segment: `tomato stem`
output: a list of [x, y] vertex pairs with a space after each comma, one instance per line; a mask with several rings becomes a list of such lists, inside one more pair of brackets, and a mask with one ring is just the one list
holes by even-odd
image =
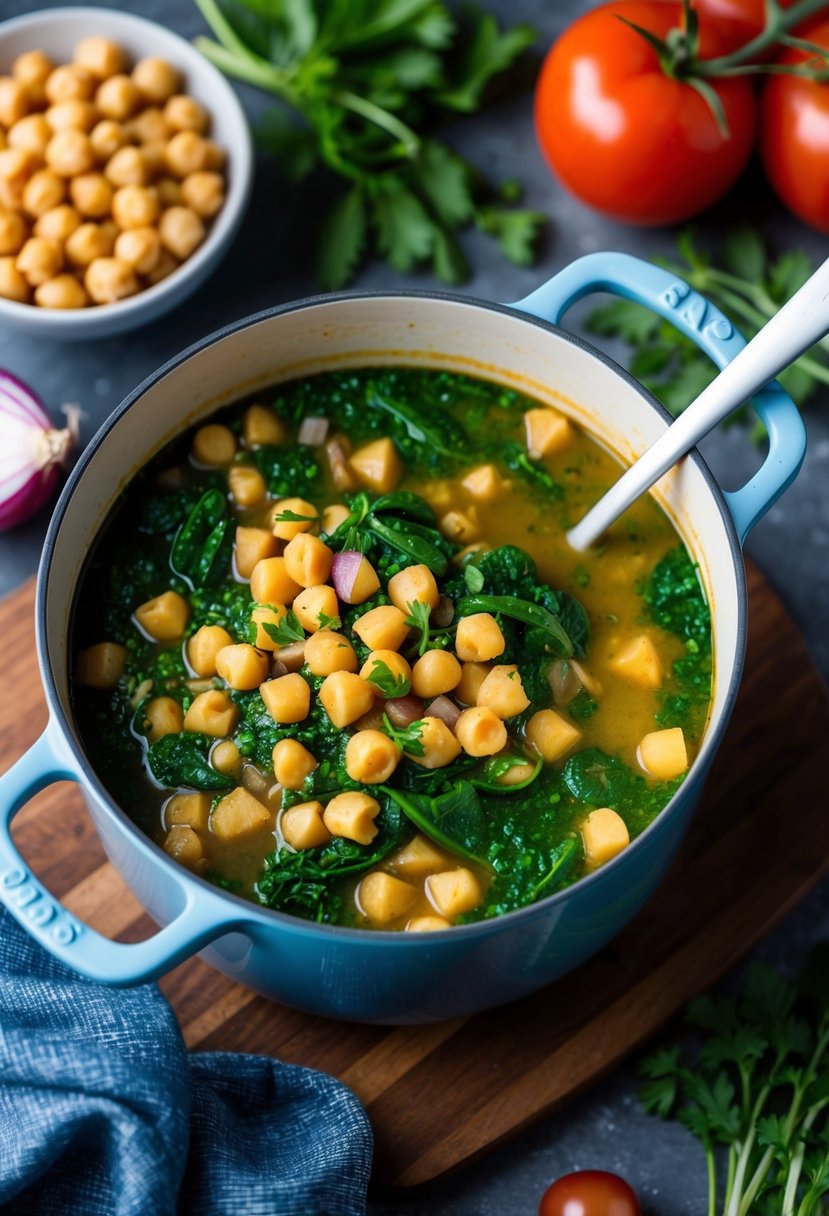
[[[765, 72], [779, 69], [780, 65], [768, 65], [753, 61], [781, 41], [789, 31], [810, 16], [826, 8], [826, 0], [801, 0], [785, 11], [775, 4], [766, 6], [766, 22], [762, 32], [738, 49], [726, 55], [706, 60], [696, 59], [691, 69], [694, 75], [712, 77]], [[809, 43], [809, 48], [818, 52], [824, 64], [823, 72], [827, 70], [827, 57], [825, 49]], [[806, 74], [801, 71], [793, 74]]]

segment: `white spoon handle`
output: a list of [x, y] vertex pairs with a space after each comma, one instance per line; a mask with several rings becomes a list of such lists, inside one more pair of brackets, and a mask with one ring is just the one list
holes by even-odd
[[766, 324], [652, 446], [646, 450], [587, 514], [566, 536], [570, 546], [579, 552], [589, 548], [625, 510], [721, 421], [753, 396], [829, 331], [829, 262], [828, 258], [797, 292]]

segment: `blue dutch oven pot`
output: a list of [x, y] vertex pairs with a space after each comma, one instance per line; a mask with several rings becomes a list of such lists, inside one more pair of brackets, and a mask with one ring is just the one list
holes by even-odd
[[[509, 384], [559, 408], [629, 462], [662, 433], [670, 418], [644, 388], [603, 355], [559, 326], [571, 303], [593, 291], [609, 291], [647, 305], [692, 338], [721, 367], [745, 344], [726, 317], [672, 274], [626, 255], [607, 253], [581, 258], [521, 302], [506, 307], [455, 296], [417, 292], [319, 297], [265, 311], [215, 333], [170, 362], [137, 389], [100, 429], [69, 478], [50, 525], [39, 573], [36, 610], [39, 663], [51, 717], [43, 736], [0, 780], [0, 899], [23, 927], [67, 966], [97, 982], [128, 986], [158, 977], [195, 952], [239, 982], [279, 1001], [328, 1016], [379, 1022], [413, 1022], [460, 1016], [520, 997], [561, 976], [600, 949], [637, 913], [663, 877], [684, 835], [732, 709], [742, 671], [746, 630], [746, 591], [741, 545], [750, 529], [793, 479], [803, 460], [806, 434], [797, 408], [776, 383], [759, 396], [756, 406], [769, 434], [769, 453], [758, 473], [740, 491], [723, 493], [696, 451], [661, 480], [655, 491], [698, 563], [713, 614], [715, 676], [712, 709], [703, 746], [681, 789], [649, 828], [612, 862], [555, 895], [499, 918], [438, 933], [406, 934], [318, 925], [253, 905], [182, 869], [136, 827], [110, 797], [85, 756], [72, 711], [69, 677], [71, 608], [84, 562], [109, 511], [128, 478], [175, 434], [230, 401], [284, 379], [330, 368], [394, 363], [460, 370]], [[106, 939], [65, 910], [30, 871], [9, 836], [12, 817], [39, 790], [63, 778], [79, 782], [107, 855], [161, 929], [144, 943], [120, 944]]]

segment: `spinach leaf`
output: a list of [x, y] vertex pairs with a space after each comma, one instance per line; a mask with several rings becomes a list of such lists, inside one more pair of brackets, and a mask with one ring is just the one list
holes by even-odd
[[510, 470], [523, 478], [528, 484], [545, 497], [559, 500], [563, 498], [563, 489], [553, 478], [543, 464], [532, 460], [524, 446], [516, 441], [508, 441], [495, 453], [507, 466]]
[[165, 787], [173, 789], [181, 787], [210, 791], [231, 789], [235, 783], [231, 778], [218, 772], [210, 766], [207, 758], [214, 741], [211, 737], [196, 732], [183, 732], [176, 734], [168, 734], [150, 744], [147, 755], [150, 769], [155, 779]]
[[569, 879], [571, 870], [581, 851], [580, 843], [574, 836], [556, 847], [551, 855], [549, 869], [545, 875], [532, 891], [528, 902], [532, 902], [537, 899], [551, 894], [565, 884]]
[[686, 639], [692, 639], [706, 652], [710, 650], [711, 640], [710, 611], [694, 564], [684, 546], [680, 545], [667, 553], [655, 567], [645, 587], [644, 597], [655, 623], [664, 629]]
[[198, 501], [177, 533], [172, 546], [170, 557], [170, 568], [194, 589], [217, 584], [225, 577], [230, 559], [233, 533], [229, 523], [225, 496], [219, 490], [209, 489]]
[[369, 408], [386, 413], [392, 420], [391, 428], [395, 438], [404, 450], [411, 445], [412, 441], [432, 455], [437, 455], [453, 461], [459, 461], [468, 447], [468, 437], [460, 425], [445, 412], [432, 411], [428, 414], [419, 406], [393, 397], [377, 384], [368, 386], [367, 401]]
[[476, 595], [464, 598], [456, 606], [456, 613], [458, 617], [481, 613], [500, 614], [518, 620], [540, 632], [543, 638], [541, 648], [550, 651], [558, 657], [570, 657], [574, 652], [574, 644], [558, 618], [545, 607], [513, 596]]
[[522, 781], [511, 784], [502, 783], [499, 779], [515, 767], [525, 766], [530, 762], [527, 756], [507, 753], [490, 758], [484, 765], [480, 774], [468, 778], [470, 784], [479, 790], [503, 796], [525, 789], [533, 783], [539, 775], [544, 765], [541, 756], [537, 759], [530, 774]]
[[608, 754], [598, 748], [588, 748], [571, 757], [565, 765], [563, 775], [565, 783], [572, 794], [581, 801], [592, 807], [607, 806], [618, 811], [635, 805], [640, 795], [644, 794], [647, 788], [644, 779], [633, 772], [619, 757]]
[[297, 496], [311, 499], [322, 489], [322, 471], [312, 448], [305, 445], [292, 444], [283, 446], [265, 445], [257, 449], [254, 454], [255, 463], [267, 484], [269, 494], [276, 497]]
[[406, 816], [426, 835], [443, 847], [451, 850], [468, 860], [486, 865], [485, 850], [485, 824], [483, 811], [477, 793], [469, 781], [457, 781], [442, 793], [432, 796], [382, 786], [384, 794], [396, 802]]

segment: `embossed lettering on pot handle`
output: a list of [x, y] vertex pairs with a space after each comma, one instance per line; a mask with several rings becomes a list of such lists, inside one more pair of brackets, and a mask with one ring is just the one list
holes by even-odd
[[[683, 280], [668, 271], [630, 255], [619, 253], [594, 253], [572, 263], [552, 279], [512, 307], [557, 324], [575, 301], [597, 291], [604, 291], [636, 301], [663, 316], [694, 341], [721, 368], [727, 365], [745, 344], [744, 338], [718, 309]], [[741, 541], [798, 474], [805, 454], [806, 434], [799, 410], [775, 380], [755, 398], [755, 407], [768, 432], [769, 450], [763, 465], [743, 488], [725, 495]]]
[[0, 777], [0, 902], [47, 951], [87, 978], [112, 985], [129, 985], [155, 979], [240, 922], [226, 902], [188, 881], [186, 875], [172, 875], [180, 893], [180, 910], [173, 921], [144, 942], [125, 944], [111, 941], [72, 915], [35, 877], [11, 839], [10, 824], [15, 814], [32, 796], [58, 780], [83, 781], [82, 776], [58, 755], [48, 729], [14, 766]]

